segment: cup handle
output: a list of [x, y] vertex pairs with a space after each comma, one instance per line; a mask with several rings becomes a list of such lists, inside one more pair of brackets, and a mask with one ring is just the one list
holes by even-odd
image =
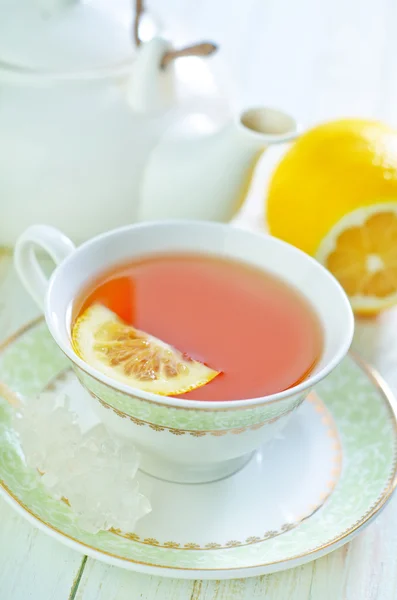
[[76, 249], [71, 240], [58, 230], [52, 227], [43, 225], [34, 225], [25, 230], [17, 239], [14, 251], [14, 264], [19, 277], [22, 283], [42, 311], [44, 311], [45, 298], [49, 280], [43, 271], [37, 259], [35, 252], [36, 249], [42, 249], [52, 258], [56, 265], [60, 263]]

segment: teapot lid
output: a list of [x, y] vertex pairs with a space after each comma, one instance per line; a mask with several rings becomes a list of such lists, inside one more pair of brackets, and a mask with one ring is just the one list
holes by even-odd
[[54, 72], [63, 71], [73, 72], [101, 68], [108, 68], [125, 63], [130, 65], [134, 54], [134, 46], [131, 30], [132, 11], [130, 2], [124, 3], [124, 10], [119, 1], [114, 8], [113, 1], [95, 0], [83, 2], [79, 0], [0, 0], [0, 65], [38, 71]]

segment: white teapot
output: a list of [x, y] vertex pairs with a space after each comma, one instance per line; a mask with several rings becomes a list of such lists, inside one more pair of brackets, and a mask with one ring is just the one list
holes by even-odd
[[78, 0], [0, 0], [0, 199], [2, 210], [0, 222], [0, 246], [12, 246], [20, 233], [33, 223], [42, 222], [63, 229], [77, 244], [106, 230], [141, 220], [167, 218], [195, 218], [227, 221], [234, 215], [244, 196], [257, 158], [269, 144], [292, 139], [296, 132], [295, 120], [280, 111], [263, 108], [247, 110], [219, 128], [209, 112], [203, 126], [203, 110], [194, 109], [190, 113], [178, 103], [174, 59], [181, 55], [212, 53], [211, 44], [201, 44], [186, 50], [176, 51], [160, 36], [141, 43], [135, 27], [136, 49], [132, 41], [131, 32], [90, 3], [82, 3]]

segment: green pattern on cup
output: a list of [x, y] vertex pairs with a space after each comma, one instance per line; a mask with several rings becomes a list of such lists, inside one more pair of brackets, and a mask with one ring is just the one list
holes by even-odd
[[154, 424], [182, 430], [225, 430], [250, 426], [276, 419], [289, 412], [301, 404], [305, 395], [300, 394], [275, 403], [256, 408], [249, 408], [241, 410], [223, 410], [212, 411], [177, 408], [159, 405], [112, 389], [96, 380], [81, 370], [76, 369], [77, 374], [82, 383], [98, 397], [102, 399], [105, 403], [128, 416]]

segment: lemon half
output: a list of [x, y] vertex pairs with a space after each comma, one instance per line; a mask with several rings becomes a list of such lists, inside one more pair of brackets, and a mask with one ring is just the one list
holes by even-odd
[[322, 124], [306, 132], [292, 145], [276, 168], [270, 183], [267, 202], [267, 222], [271, 234], [288, 242], [315, 257], [333, 273], [345, 289], [356, 313], [374, 314], [397, 303], [396, 245], [397, 167], [397, 131], [385, 124], [375, 121], [359, 119], [343, 119]]
[[334, 274], [344, 288], [349, 297], [353, 309], [358, 313], [369, 314], [376, 313], [397, 303], [397, 202], [384, 204], [380, 203], [358, 209], [349, 213], [335, 225], [321, 243], [315, 257]]

